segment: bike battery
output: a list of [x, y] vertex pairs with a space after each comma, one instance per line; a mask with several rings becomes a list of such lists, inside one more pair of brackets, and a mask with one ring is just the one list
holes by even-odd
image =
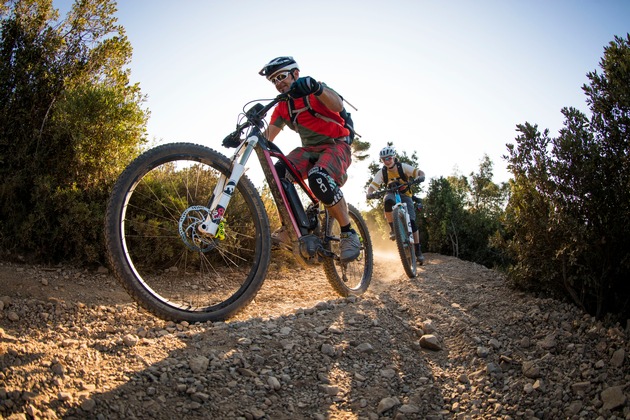
[[281, 179], [281, 182], [288, 199], [293, 213], [299, 225], [304, 229], [308, 230], [310, 224], [302, 203], [299, 197], [296, 189], [293, 183], [286, 179]]

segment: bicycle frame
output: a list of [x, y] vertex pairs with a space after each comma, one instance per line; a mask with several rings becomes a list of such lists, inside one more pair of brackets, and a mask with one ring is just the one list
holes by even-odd
[[396, 204], [392, 207], [394, 208], [398, 207], [401, 208], [405, 215], [406, 222], [408, 233], [410, 238], [413, 238], [413, 233], [411, 224], [411, 220], [409, 212], [410, 211], [407, 207], [405, 203], [403, 203], [400, 197], [400, 193], [397, 191], [395, 191], [395, 196]]
[[[232, 169], [229, 176], [222, 175], [217, 183], [208, 207], [211, 211], [204, 222], [200, 225], [199, 230], [204, 234], [211, 237], [220, 235], [223, 216], [228, 205], [235, 187], [246, 170], [247, 164], [252, 152], [256, 153], [283, 224], [293, 228], [288, 230], [292, 243], [309, 233], [306, 228], [300, 227], [297, 216], [291, 207], [287, 193], [283, 187], [272, 158], [276, 158], [282, 161], [293, 178], [294, 182], [298, 184], [314, 206], [319, 206], [320, 202], [295, 168], [278, 147], [266, 138], [259, 128], [259, 122], [270, 108], [286, 96], [281, 94], [277, 98], [265, 106], [257, 105], [247, 112], [248, 121], [237, 128], [236, 133], [249, 126], [252, 130], [246, 135], [245, 140], [241, 141], [231, 159]], [[304, 208], [300, 201], [299, 205]], [[294, 253], [299, 256], [299, 252]]]
[[208, 235], [215, 236], [225, 210], [229, 202], [234, 189], [244, 172], [252, 152], [255, 151], [277, 207], [282, 221], [287, 225], [292, 226], [292, 239], [297, 240], [304, 234], [298, 224], [297, 219], [290, 206], [288, 197], [284, 189], [280, 187], [281, 182], [272, 159], [272, 156], [283, 161], [295, 181], [306, 194], [314, 205], [318, 205], [319, 201], [283, 153], [271, 142], [267, 140], [259, 129], [255, 128], [234, 154], [232, 158], [233, 165], [230, 177], [222, 176], [214, 190], [213, 198], [209, 206], [211, 213], [201, 227], [202, 232]]

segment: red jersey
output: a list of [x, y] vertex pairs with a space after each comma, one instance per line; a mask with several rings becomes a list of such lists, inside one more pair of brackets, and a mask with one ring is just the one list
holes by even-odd
[[279, 127], [281, 130], [285, 125], [299, 134], [301, 138], [303, 146], [310, 146], [329, 143], [334, 143], [335, 139], [346, 137], [350, 134], [349, 130], [343, 126], [344, 121], [338, 113], [330, 110], [312, 93], [308, 98], [312, 109], [317, 113], [334, 121], [328, 121], [314, 115], [309, 111], [304, 98], [299, 98], [294, 100], [293, 111], [295, 124], [289, 115], [289, 108], [287, 102], [281, 102], [276, 105], [271, 117], [270, 124]]

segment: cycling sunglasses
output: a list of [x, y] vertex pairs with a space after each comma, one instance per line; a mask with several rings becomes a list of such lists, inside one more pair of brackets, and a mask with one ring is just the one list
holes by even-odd
[[280, 82], [284, 80], [291, 74], [290, 71], [285, 71], [270, 79], [271, 83], [275, 85]]

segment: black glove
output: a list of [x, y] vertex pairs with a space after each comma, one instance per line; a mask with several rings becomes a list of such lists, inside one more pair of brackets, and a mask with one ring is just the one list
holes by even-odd
[[300, 98], [312, 94], [319, 95], [323, 92], [324, 86], [310, 76], [301, 77], [291, 84], [289, 92], [289, 95], [294, 98]]
[[417, 183], [421, 183], [425, 181], [425, 176], [423, 175], [420, 176], [415, 179], [416, 184]]
[[368, 193], [366, 196], [367, 199], [373, 199], [378, 198], [378, 194], [375, 192], [371, 193]]

